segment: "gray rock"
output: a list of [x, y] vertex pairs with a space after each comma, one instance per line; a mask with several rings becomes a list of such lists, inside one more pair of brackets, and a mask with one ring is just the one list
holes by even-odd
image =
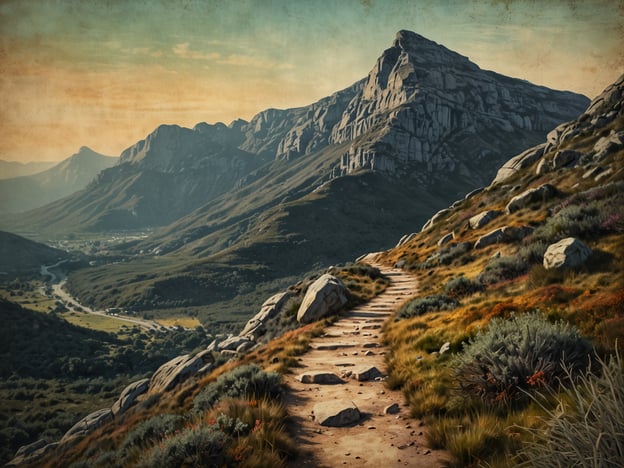
[[605, 170], [602, 166], [595, 166], [584, 173], [582, 177], [584, 179], [597, 177], [596, 176]]
[[620, 148], [624, 145], [624, 131], [616, 132], [612, 131], [608, 136], [600, 138], [596, 143], [593, 148], [594, 156], [594, 161], [599, 161], [603, 159], [609, 154], [614, 151]]
[[521, 227], [507, 226], [503, 226], [492, 231], [478, 238], [474, 245], [474, 249], [481, 249], [493, 244], [507, 242], [519, 241], [533, 232], [533, 228], [526, 226]]
[[485, 190], [485, 187], [481, 187], [474, 190], [465, 195], [464, 200], [468, 200], [481, 193]]
[[400, 408], [398, 404], [396, 403], [392, 403], [392, 404], [385, 407], [383, 411], [383, 413], [387, 415], [392, 414], [396, 414], [400, 412]]
[[529, 149], [507, 161], [498, 171], [496, 176], [491, 185], [499, 184], [510, 178], [521, 169], [529, 166], [543, 156], [546, 144], [542, 144]]
[[118, 416], [122, 414], [135, 403], [137, 397], [146, 392], [149, 386], [149, 378], [144, 378], [146, 379], [139, 380], [128, 385], [121, 393], [117, 401], [113, 405], [111, 409], [114, 416]]
[[355, 380], [360, 381], [366, 381], [373, 380], [378, 377], [382, 377], [383, 375], [375, 366], [363, 365], [364, 366], [355, 367], [352, 371], [352, 376]]
[[324, 274], [313, 283], [309, 287], [298, 311], [297, 318], [298, 322], [303, 324], [313, 322], [322, 318], [333, 312], [337, 312], [347, 301], [348, 290], [338, 278], [328, 274]]
[[614, 172], [612, 167], [609, 167], [609, 168], [600, 173], [594, 177], [594, 181], [598, 182], [604, 178], [608, 177], [609, 176]]
[[278, 315], [284, 306], [293, 295], [293, 293], [286, 291], [274, 295], [269, 298], [263, 303], [259, 312], [254, 317], [249, 320], [243, 329], [239, 334], [241, 336], [246, 336], [255, 341], [265, 332], [265, 325], [268, 320]]
[[106, 423], [113, 420], [113, 414], [110, 408], [105, 408], [94, 412], [85, 417], [69, 429], [64, 435], [59, 444], [59, 445], [64, 446], [72, 445], [81, 439]]
[[471, 229], [478, 229], [484, 226], [494, 219], [502, 214], [502, 212], [497, 210], [486, 210], [474, 216], [469, 219], [469, 225]]
[[41, 460], [48, 454], [52, 452], [59, 444], [58, 442], [50, 443], [48, 444], [43, 438], [30, 444], [20, 447], [12, 460], [8, 462], [5, 466], [24, 466], [37, 464]]
[[442, 246], [446, 244], [455, 238], [455, 233], [453, 232], [449, 232], [451, 233], [448, 233], [438, 240], [437, 244], [438, 246]]
[[549, 184], [544, 184], [538, 187], [529, 189], [522, 193], [512, 198], [506, 207], [506, 212], [509, 214], [519, 210], [533, 203], [550, 199], [558, 193], [555, 187]]
[[552, 160], [552, 168], [557, 169], [562, 168], [576, 163], [580, 159], [582, 155], [580, 152], [572, 150], [565, 150], [556, 152]]
[[549, 245], [544, 255], [543, 264], [544, 268], [549, 269], [570, 268], [574, 268], [583, 264], [592, 253], [591, 249], [578, 239], [570, 237], [562, 240], [554, 244]]
[[356, 423], [361, 419], [361, 415], [355, 403], [349, 400], [336, 400], [332, 401], [324, 402], [315, 405], [313, 410], [315, 419], [317, 423], [323, 426], [336, 427], [344, 427]]
[[249, 345], [251, 342], [251, 346], [255, 345], [247, 336], [230, 335], [228, 338], [221, 342], [217, 346], [217, 351], [231, 350], [236, 351], [240, 347], [244, 345]]
[[417, 234], [418, 233], [412, 233], [402, 236], [401, 238], [398, 243], [397, 242], [396, 248], [400, 247], [404, 245], [414, 238]]
[[311, 371], [300, 374], [298, 378], [302, 383], [319, 384], [328, 385], [344, 383], [337, 375], [332, 372], [328, 371]]
[[445, 353], [446, 352], [450, 350], [450, 347], [451, 343], [449, 342], [445, 342], [441, 347], [439, 351], [439, 353], [440, 355]]
[[427, 231], [428, 230], [434, 226], [434, 224], [451, 211], [448, 207], [439, 211], [432, 216], [423, 226], [421, 230], [421, 232]]
[[211, 351], [206, 350], [194, 356], [188, 355], [179, 356], [162, 365], [152, 376], [149, 383], [149, 394], [155, 394], [170, 390], [176, 385], [182, 382], [195, 374], [206, 365], [214, 361]]

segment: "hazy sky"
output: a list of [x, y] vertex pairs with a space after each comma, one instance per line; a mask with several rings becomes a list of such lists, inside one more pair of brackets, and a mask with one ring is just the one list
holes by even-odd
[[202, 121], [228, 123], [236, 118], [250, 119], [255, 113], [270, 107], [283, 108], [309, 104], [364, 77], [400, 29], [413, 30], [464, 55], [481, 67], [558, 89], [568, 89], [593, 97], [624, 72], [624, 0], [517, 0], [442, 1], [438, 0], [100, 0], [0, 0], [0, 159], [29, 161], [65, 159], [84, 144], [103, 154], [116, 155], [164, 122], [190, 126]]

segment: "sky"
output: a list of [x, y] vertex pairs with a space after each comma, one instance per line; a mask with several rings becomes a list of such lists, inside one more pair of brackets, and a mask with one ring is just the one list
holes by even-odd
[[62, 160], [87, 145], [99, 153], [116, 156], [163, 123], [191, 127], [200, 121], [229, 123], [238, 118], [248, 120], [263, 109], [295, 107], [310, 104], [366, 76], [400, 29], [412, 30], [468, 57], [480, 67], [557, 89], [566, 89], [594, 97], [624, 72], [624, 0], [452, 0], [49, 0], [0, 0], [0, 159], [22, 161]]

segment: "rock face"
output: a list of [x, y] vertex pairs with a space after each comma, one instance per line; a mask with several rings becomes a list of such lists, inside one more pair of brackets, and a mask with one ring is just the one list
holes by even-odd
[[548, 200], [558, 193], [555, 187], [549, 184], [544, 184], [538, 187], [526, 190], [526, 191], [512, 198], [506, 207], [506, 212], [510, 214], [531, 204], [536, 202]]
[[314, 417], [318, 424], [323, 426], [338, 427], [344, 427], [356, 423], [361, 419], [361, 415], [356, 405], [351, 400], [334, 400], [336, 401], [331, 401], [319, 403], [314, 406]]
[[303, 324], [312, 322], [320, 319], [331, 313], [339, 310], [347, 301], [348, 290], [339, 279], [329, 274], [325, 274], [310, 285], [303, 300], [298, 312], [297, 317], [298, 322]]
[[114, 416], [118, 416], [122, 414], [135, 403], [137, 397], [148, 390], [150, 379], [146, 378], [130, 384], [122, 391], [119, 398], [113, 405], [111, 409]]
[[549, 246], [544, 255], [543, 264], [545, 269], [573, 268], [582, 265], [592, 253], [591, 249], [578, 239], [570, 237]]
[[92, 413], [81, 420], [68, 430], [60, 441], [60, 445], [66, 446], [71, 445], [101, 426], [113, 419], [113, 414], [110, 408], [105, 408]]
[[243, 329], [239, 334], [241, 336], [245, 336], [255, 341], [265, 333], [265, 325], [268, 320], [278, 315], [281, 311], [283, 307], [293, 295], [291, 292], [286, 291], [276, 294], [268, 299], [262, 304], [261, 309], [254, 317], [249, 320]]
[[213, 360], [212, 354], [206, 350], [194, 356], [186, 355], [179, 356], [164, 364], [154, 373], [149, 382], [149, 394], [155, 394], [170, 390], [171, 388], [195, 374], [201, 369], [204, 369], [206, 365], [212, 364]]

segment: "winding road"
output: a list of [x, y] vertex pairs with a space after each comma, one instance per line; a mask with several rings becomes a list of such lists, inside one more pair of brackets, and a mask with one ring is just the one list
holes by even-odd
[[[78, 313], [85, 313], [112, 318], [104, 311], [91, 309], [90, 307], [80, 304], [78, 300], [72, 296], [66, 291], [63, 288], [66, 282], [66, 277], [59, 277], [50, 270], [55, 268], [68, 261], [63, 260], [53, 265], [42, 265], [40, 269], [40, 275], [49, 277], [48, 281], [52, 287], [52, 294], [55, 299], [62, 302], [72, 311]], [[166, 330], [166, 328], [154, 321], [136, 318], [121, 316], [114, 316], [113, 319], [134, 324], [149, 330]]]

